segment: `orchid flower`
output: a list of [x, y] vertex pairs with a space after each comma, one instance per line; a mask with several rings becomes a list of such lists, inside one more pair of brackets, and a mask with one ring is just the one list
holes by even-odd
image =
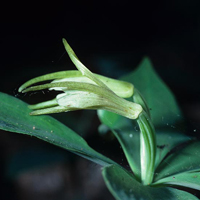
[[[128, 101], [122, 98], [128, 98], [132, 96], [134, 91], [134, 86], [130, 83], [109, 78], [99, 75], [93, 73], [82, 64], [74, 52], [65, 39], [63, 39], [64, 46], [70, 58], [75, 65], [78, 70], [62, 71], [44, 75], [39, 77], [34, 78], [30, 80], [25, 83], [19, 88], [19, 92], [24, 92], [22, 93], [33, 91], [46, 89], [53, 90], [61, 91], [62, 93], [58, 94], [55, 99], [48, 101], [29, 106], [33, 111], [29, 114], [33, 115], [37, 115], [64, 112], [83, 109], [102, 109], [110, 111], [126, 117], [132, 119], [136, 119], [143, 110], [139, 104]], [[34, 86], [31, 85], [48, 80], [52, 80], [51, 83]]]
[[[64, 46], [71, 60], [78, 70], [62, 71], [48, 74], [34, 78], [28, 81], [21, 86], [18, 91], [23, 93], [28, 92], [46, 89], [52, 90], [61, 91], [54, 99], [29, 106], [33, 111], [29, 114], [33, 115], [37, 115], [54, 113], [65, 112], [83, 109], [89, 109], [98, 110], [98, 109], [110, 111], [118, 114], [130, 119], [137, 119], [137, 121], [141, 131], [140, 138], [141, 176], [141, 180], [145, 186], [151, 183], [153, 179], [156, 150], [155, 132], [150, 119], [150, 113], [148, 112], [148, 108], [144, 100], [136, 89], [134, 93], [134, 86], [130, 83], [105, 77], [91, 72], [90, 70], [83, 65], [65, 39], [63, 39]], [[45, 81], [51, 81], [50, 83], [33, 86], [31, 85]], [[133, 96], [134, 103], [123, 98], [128, 98]]]

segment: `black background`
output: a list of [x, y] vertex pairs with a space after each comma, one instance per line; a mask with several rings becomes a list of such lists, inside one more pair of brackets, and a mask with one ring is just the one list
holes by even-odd
[[[144, 56], [148, 56], [152, 61], [156, 70], [158, 73], [174, 93], [186, 118], [188, 125], [187, 133], [199, 137], [200, 107], [199, 101], [200, 99], [200, 80], [199, 76], [200, 68], [199, 50], [200, 46], [200, 0], [146, 1], [95, 1], [89, 0], [81, 1], [75, 0], [73, 1], [67, 1], [43, 2], [37, 1], [15, 2], [9, 1], [2, 3], [0, 15], [0, 58], [1, 74], [0, 79], [1, 91], [18, 97], [29, 102], [33, 101], [30, 96], [24, 97], [17, 94], [17, 88], [24, 82], [33, 77], [47, 73], [62, 70], [75, 69], [64, 50], [62, 42], [62, 37], [66, 38], [81, 60], [87, 66], [94, 72], [110, 76], [116, 78], [127, 73], [135, 68]], [[5, 140], [11, 140], [16, 137], [11, 134], [9, 138], [2, 138], [1, 151], [9, 152], [6, 147]], [[12, 189], [10, 182], [4, 191], [7, 196], [6, 192]], [[8, 153], [2, 154], [2, 160], [6, 160]], [[18, 198], [14, 191], [12, 198]], [[13, 143], [7, 142], [8, 146]], [[17, 141], [21, 140], [20, 135]]]
[[[199, 99], [198, 89], [199, 81], [198, 75], [199, 69], [200, 17], [198, 12], [200, 4], [199, 0], [185, 1], [176, 0], [174, 1], [135, 1], [131, 2], [127, 1], [120, 2], [116, 1], [100, 2], [89, 1], [61, 1], [44, 3], [35, 1], [26, 2], [8, 2], [2, 8], [0, 23], [1, 32], [0, 45], [1, 49], [2, 91], [11, 93], [16, 85], [12, 85], [9, 89], [9, 83], [17, 80], [18, 85], [29, 78], [42, 73], [41, 68], [46, 72], [72, 68], [72, 65], [68, 65], [68, 58], [65, 54], [61, 39], [65, 37], [77, 53], [83, 62], [90, 68], [95, 68], [94, 71], [100, 72], [115, 77], [119, 76], [135, 68], [144, 56], [149, 56], [158, 72], [177, 97], [180, 103], [200, 100]], [[100, 59], [108, 59], [110, 62], [117, 63], [116, 66], [125, 71], [117, 74], [116, 70], [110, 69], [99, 62]], [[29, 70], [32, 74], [28, 73]]]

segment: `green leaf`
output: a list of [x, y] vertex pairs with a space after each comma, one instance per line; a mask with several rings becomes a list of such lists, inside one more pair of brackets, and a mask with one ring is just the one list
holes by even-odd
[[189, 188], [194, 188], [192, 189], [200, 190], [200, 172], [193, 172], [189, 173], [183, 173], [168, 177], [161, 179], [153, 184], [154, 185], [164, 185], [177, 186], [181, 186]]
[[134, 125], [132, 125], [133, 120], [128, 119], [124, 117], [122, 117], [122, 116], [115, 113], [110, 112], [105, 110], [97, 110], [97, 113], [100, 120], [102, 124], [106, 125], [107, 126], [111, 129], [117, 129], [130, 128]]
[[98, 110], [98, 115], [102, 123], [110, 128], [121, 145], [128, 162], [131, 168], [138, 180], [140, 180], [141, 176], [140, 163], [140, 141], [139, 128], [136, 122], [137, 121], [130, 120], [117, 114], [113, 113], [103, 110]]
[[[140, 143], [139, 128], [136, 122], [132, 120], [127, 119], [117, 114], [102, 110], [98, 110], [98, 115], [102, 123], [110, 128], [118, 140], [120, 144], [121, 145], [126, 157], [131, 168], [138, 180], [140, 180]], [[175, 132], [164, 132], [159, 131], [156, 136], [157, 142], [157, 151], [156, 156], [155, 169], [159, 165], [167, 154], [174, 148], [178, 145], [182, 144], [186, 142], [191, 141], [191, 138], [185, 135]]]
[[175, 132], [160, 132], [162, 131], [158, 132], [156, 136], [157, 140], [157, 148], [156, 159], [155, 168], [161, 163], [163, 159], [171, 150], [177, 146], [186, 142], [192, 141], [191, 140], [191, 138], [185, 135]]
[[112, 166], [104, 167], [102, 172], [104, 180], [108, 188], [113, 195], [117, 200], [170, 200], [198, 200], [198, 198], [191, 194], [174, 188], [167, 187], [163, 187], [157, 188], [155, 187], [145, 186], [140, 183], [136, 181], [132, 174], [129, 173], [121, 168], [114, 165], [110, 165]]
[[[140, 170], [140, 143], [139, 128], [136, 122], [132, 120], [127, 119], [114, 113], [102, 110], [98, 110], [98, 115], [102, 123], [110, 128], [118, 140], [124, 152], [130, 166], [135, 175], [138, 179], [139, 181], [141, 175]], [[157, 151], [156, 156], [155, 169], [160, 164], [165, 156], [174, 148], [178, 145], [182, 144], [186, 142], [191, 141], [191, 138], [185, 135], [175, 132], [164, 132], [159, 131], [156, 136], [157, 142]]]
[[18, 99], [3, 93], [0, 93], [0, 111], [1, 109], [0, 118], [0, 129], [13, 132], [25, 134], [36, 137], [43, 140], [63, 148], [68, 150], [85, 158], [104, 166], [115, 163], [115, 162], [104, 156], [96, 151], [90, 147], [88, 145], [84, 139], [60, 122], [49, 116], [31, 116], [28, 114], [32, 111], [29, 109], [27, 104]]
[[193, 141], [183, 148], [177, 148], [177, 150], [168, 155], [162, 162], [158, 167], [155, 172], [155, 180], [156, 182], [161, 179], [167, 177], [178, 174], [184, 172], [192, 172], [200, 170], [200, 142], [198, 141]]
[[136, 70], [131, 73], [127, 75], [122, 77], [121, 79], [132, 83], [133, 84], [135, 88], [137, 88], [142, 95], [146, 101], [151, 111], [151, 115], [153, 123], [155, 127], [160, 127], [166, 126], [166, 122], [168, 125], [173, 126], [178, 122], [180, 121], [180, 117], [181, 113], [175, 99], [173, 95], [169, 89], [154, 70], [151, 62], [148, 58], [144, 58]]
[[133, 131], [131, 130], [133, 129], [126, 129], [122, 131], [120, 130], [113, 130], [113, 132], [116, 137], [120, 143], [120, 145], [121, 145], [128, 162], [133, 172], [137, 179], [138, 180], [142, 179], [141, 178], [141, 174], [140, 159], [140, 139], [139, 132], [137, 133]]

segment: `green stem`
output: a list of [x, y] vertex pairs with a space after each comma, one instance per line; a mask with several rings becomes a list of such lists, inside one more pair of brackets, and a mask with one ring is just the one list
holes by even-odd
[[145, 100], [139, 92], [140, 91], [136, 90], [135, 91], [133, 98], [134, 102], [139, 104], [143, 107], [143, 111], [139, 116], [137, 120], [140, 130], [140, 153], [141, 173], [141, 180], [144, 185], [148, 185], [152, 183], [154, 175], [155, 164], [156, 152], [156, 137], [154, 127], [151, 121], [149, 109]]
[[143, 111], [139, 116], [139, 117], [137, 120], [137, 122], [140, 128], [140, 151], [141, 171], [141, 180], [144, 185], [148, 185], [151, 184], [154, 176], [155, 161], [156, 153], [156, 141], [154, 128], [147, 114]]

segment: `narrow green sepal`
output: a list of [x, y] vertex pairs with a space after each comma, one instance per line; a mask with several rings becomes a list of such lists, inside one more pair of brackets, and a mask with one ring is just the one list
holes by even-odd
[[40, 82], [51, 80], [60, 79], [65, 78], [78, 77], [82, 76], [81, 72], [80, 72], [77, 70], [69, 70], [67, 71], [63, 71], [51, 73], [40, 76], [34, 78], [29, 80], [19, 87], [18, 92], [23, 92], [23, 90], [32, 85]]
[[107, 87], [102, 81], [95, 77], [91, 71], [84, 66], [78, 58], [75, 53], [66, 40], [66, 39], [63, 38], [63, 43], [66, 50], [70, 58], [74, 64], [77, 68], [82, 74], [83, 75], [87, 77], [93, 81], [98, 85], [102, 87], [107, 88]]
[[27, 106], [29, 107], [29, 108], [34, 110], [37, 109], [41, 109], [51, 107], [59, 105], [58, 104], [56, 100], [56, 98], [48, 101], [47, 101], [32, 105]]

